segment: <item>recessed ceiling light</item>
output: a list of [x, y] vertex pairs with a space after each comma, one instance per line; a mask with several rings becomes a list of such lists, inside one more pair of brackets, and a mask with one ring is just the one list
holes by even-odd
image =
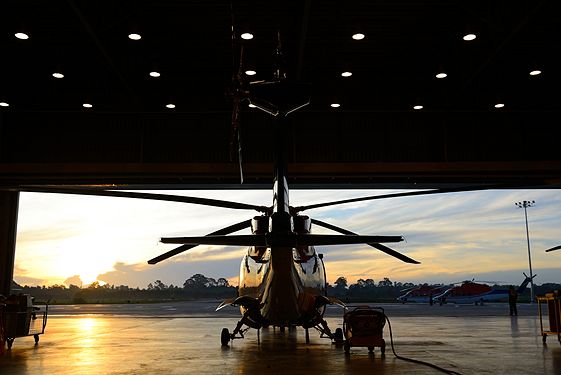
[[537, 70], [532, 70], [529, 74], [532, 76], [540, 75], [542, 73], [541, 70], [539, 70], [535, 69]]
[[156, 71], [153, 71], [148, 74], [152, 77], [156, 77], [154, 78], [160, 77], [161, 74], [160, 73]]
[[6, 102], [0, 102], [0, 107], [7, 107], [10, 105]]
[[17, 33], [15, 33], [15, 37], [19, 39], [24, 40], [29, 39], [29, 35], [25, 33], [19, 32]]
[[338, 103], [333, 103], [329, 105], [334, 108], [339, 108], [340, 106], [340, 104]]
[[344, 72], [342, 72], [341, 75], [343, 77], [348, 77], [352, 76], [352, 72], [346, 71]]
[[440, 79], [448, 77], [447, 76], [447, 74], [443, 72], [436, 74], [436, 78]]
[[59, 72], [56, 72], [52, 74], [52, 76], [58, 79], [64, 78], [64, 75], [63, 74]]
[[169, 103], [170, 104], [166, 104], [166, 108], [172, 109], [176, 107], [175, 104]]
[[464, 35], [463, 38], [464, 41], [471, 41], [475, 39], [476, 39], [476, 35], [471, 33]]
[[361, 40], [365, 38], [365, 35], [361, 33], [356, 33], [352, 35], [352, 38], [355, 40]]
[[256, 108], [256, 106], [254, 104], [250, 103], [248, 105], [249, 108]]
[[425, 108], [421, 105], [416, 105], [412, 107], [414, 108], [412, 109], [419, 110]]
[[248, 32], [246, 32], [241, 34], [241, 38], [245, 40], [249, 40], [253, 39], [253, 34]]
[[83, 106], [85, 108], [92, 108], [93, 106], [93, 105], [88, 103], [84, 103]]
[[503, 103], [498, 103], [493, 107], [498, 108], [502, 108], [506, 105]]
[[246, 70], [245, 73], [246, 75], [251, 76], [255, 75], [256, 73], [256, 71], [252, 70]]
[[136, 33], [132, 33], [128, 35], [129, 39], [134, 40], [139, 40], [141, 39], [141, 35]]

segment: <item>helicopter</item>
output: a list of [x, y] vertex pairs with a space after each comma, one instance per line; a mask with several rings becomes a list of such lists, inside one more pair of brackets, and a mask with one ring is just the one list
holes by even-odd
[[[226, 347], [231, 340], [244, 338], [244, 333], [251, 328], [258, 330], [268, 327], [278, 327], [282, 330], [299, 326], [306, 330], [306, 343], [309, 343], [309, 328], [315, 329], [320, 332], [320, 337], [332, 339], [335, 343], [343, 342], [343, 333], [341, 328], [331, 331], [323, 317], [327, 305], [347, 306], [341, 301], [327, 295], [327, 277], [322, 255], [315, 250], [317, 246], [365, 244], [408, 264], [421, 263], [383, 244], [402, 242], [404, 237], [393, 235], [359, 235], [351, 231], [305, 215], [304, 211], [330, 206], [365, 201], [460, 191], [459, 188], [448, 188], [402, 192], [359, 197], [300, 206], [291, 206], [289, 202], [289, 190], [286, 160], [283, 156], [283, 147], [277, 145], [275, 172], [272, 191], [272, 206], [266, 206], [216, 199], [178, 195], [152, 193], [83, 187], [22, 187], [19, 191], [131, 198], [175, 202], [241, 210], [256, 211], [261, 214], [202, 236], [178, 237], [161, 237], [160, 243], [181, 245], [173, 249], [148, 260], [148, 264], [153, 265], [201, 245], [213, 245], [246, 247], [247, 251], [240, 264], [238, 295], [220, 303], [216, 310], [229, 306], [239, 307], [242, 316], [233, 331], [223, 328], [220, 336], [221, 344]], [[312, 225], [334, 231], [340, 234], [312, 234]], [[252, 235], [238, 235], [234, 233], [250, 228]], [[282, 126], [277, 126], [278, 139], [282, 139]], [[463, 190], [472, 190], [471, 186]]]
[[[266, 207], [250, 206], [232, 202], [225, 204], [231, 208], [251, 208], [262, 214], [251, 219], [230, 226], [202, 237], [180, 237], [162, 238], [161, 243], [183, 244], [147, 262], [154, 264], [200, 244], [247, 246], [247, 252], [241, 260], [237, 297], [224, 301], [217, 307], [217, 311], [229, 305], [239, 307], [242, 317], [231, 333], [227, 328], [222, 328], [221, 343], [224, 347], [233, 339], [243, 338], [246, 331], [251, 328], [259, 330], [264, 327], [278, 327], [282, 330], [296, 326], [302, 326], [306, 332], [306, 342], [309, 343], [309, 328], [316, 328], [322, 336], [343, 343], [343, 333], [340, 327], [333, 333], [323, 318], [327, 304], [335, 304], [345, 307], [344, 303], [335, 298], [327, 296], [326, 272], [322, 254], [316, 253], [315, 246], [367, 243], [377, 249], [408, 263], [418, 264], [418, 262], [382, 244], [403, 241], [402, 236], [361, 236], [342, 228], [309, 217], [300, 213], [309, 209], [351, 202], [349, 200], [297, 207], [290, 206], [286, 158], [284, 154], [286, 138], [282, 122], [287, 115], [309, 104], [309, 96], [298, 94], [304, 86], [288, 84], [282, 66], [283, 60], [279, 32], [275, 58], [274, 80], [252, 82], [249, 89], [243, 85], [240, 68], [233, 78], [235, 85], [232, 124], [233, 133], [239, 128], [238, 121], [240, 104], [245, 101], [276, 118], [275, 131], [277, 143], [275, 155], [272, 206]], [[312, 224], [338, 232], [340, 235], [312, 235]], [[227, 235], [251, 227], [251, 235]], [[241, 183], [243, 178], [240, 146], [239, 155]], [[277, 96], [278, 92], [294, 94], [288, 100], [286, 95]]]
[[[434, 301], [441, 304], [449, 302], [457, 304], [470, 304], [481, 305], [485, 302], [504, 301], [508, 299], [509, 289], [496, 289], [482, 282], [472, 281], [464, 281], [460, 284], [447, 289], [444, 292], [434, 296]], [[517, 294], [522, 294], [528, 285], [537, 275], [528, 276], [524, 273], [525, 278], [517, 289]]]
[[403, 290], [403, 294], [397, 297], [397, 300], [402, 303], [410, 302], [427, 303], [432, 303], [433, 297], [442, 293], [448, 288], [443, 285], [430, 285], [425, 283], [419, 286], [414, 287]]

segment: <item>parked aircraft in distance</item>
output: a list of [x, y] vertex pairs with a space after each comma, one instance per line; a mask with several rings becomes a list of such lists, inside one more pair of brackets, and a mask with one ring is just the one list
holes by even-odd
[[[500, 301], [508, 301], [508, 289], [497, 289], [486, 284], [473, 281], [464, 281], [459, 285], [449, 288], [439, 295], [434, 296], [434, 302], [438, 302], [440, 304], [446, 303], [467, 304], [473, 303], [477, 305], [485, 302]], [[517, 290], [518, 294], [522, 294], [529, 283], [536, 275], [529, 277], [524, 274], [525, 278], [518, 288]]]
[[419, 286], [404, 290], [405, 293], [396, 298], [397, 300], [403, 303], [409, 302], [424, 303], [430, 303], [432, 298], [434, 301], [434, 296], [439, 295], [449, 288], [449, 286], [439, 285], [430, 285], [425, 283], [425, 284]]

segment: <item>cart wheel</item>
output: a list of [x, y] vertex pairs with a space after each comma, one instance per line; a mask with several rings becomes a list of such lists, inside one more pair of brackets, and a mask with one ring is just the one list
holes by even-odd
[[10, 350], [14, 341], [14, 338], [7, 338], [7, 344], [8, 350]]
[[350, 350], [350, 345], [348, 341], [346, 340], [345, 339], [344, 346], [344, 350], [346, 354], [349, 354]]
[[334, 341], [337, 343], [342, 343], [344, 339], [343, 338], [343, 332], [341, 328], [337, 328], [335, 331], [334, 336]]
[[368, 346], [368, 349], [369, 353], [373, 354], [374, 352], [374, 347], [372, 346]]
[[546, 343], [546, 340], [547, 336], [545, 333], [542, 338], [542, 342], [545, 343]]
[[34, 336], [35, 344], [37, 345], [39, 341], [39, 336], [38, 334], [34, 334]]
[[381, 355], [384, 356], [385, 354], [385, 342], [383, 342], [381, 348]]
[[230, 334], [228, 329], [227, 328], [223, 328], [221, 334], [221, 342], [222, 346], [227, 346], [230, 340]]

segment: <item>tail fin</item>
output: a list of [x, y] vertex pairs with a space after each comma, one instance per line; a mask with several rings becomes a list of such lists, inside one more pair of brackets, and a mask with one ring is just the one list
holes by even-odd
[[524, 281], [521, 284], [517, 290], [518, 293], [521, 294], [523, 293], [527, 286], [533, 279], [533, 278], [537, 276], [537, 274], [534, 275], [530, 277], [523, 273], [525, 277]]

